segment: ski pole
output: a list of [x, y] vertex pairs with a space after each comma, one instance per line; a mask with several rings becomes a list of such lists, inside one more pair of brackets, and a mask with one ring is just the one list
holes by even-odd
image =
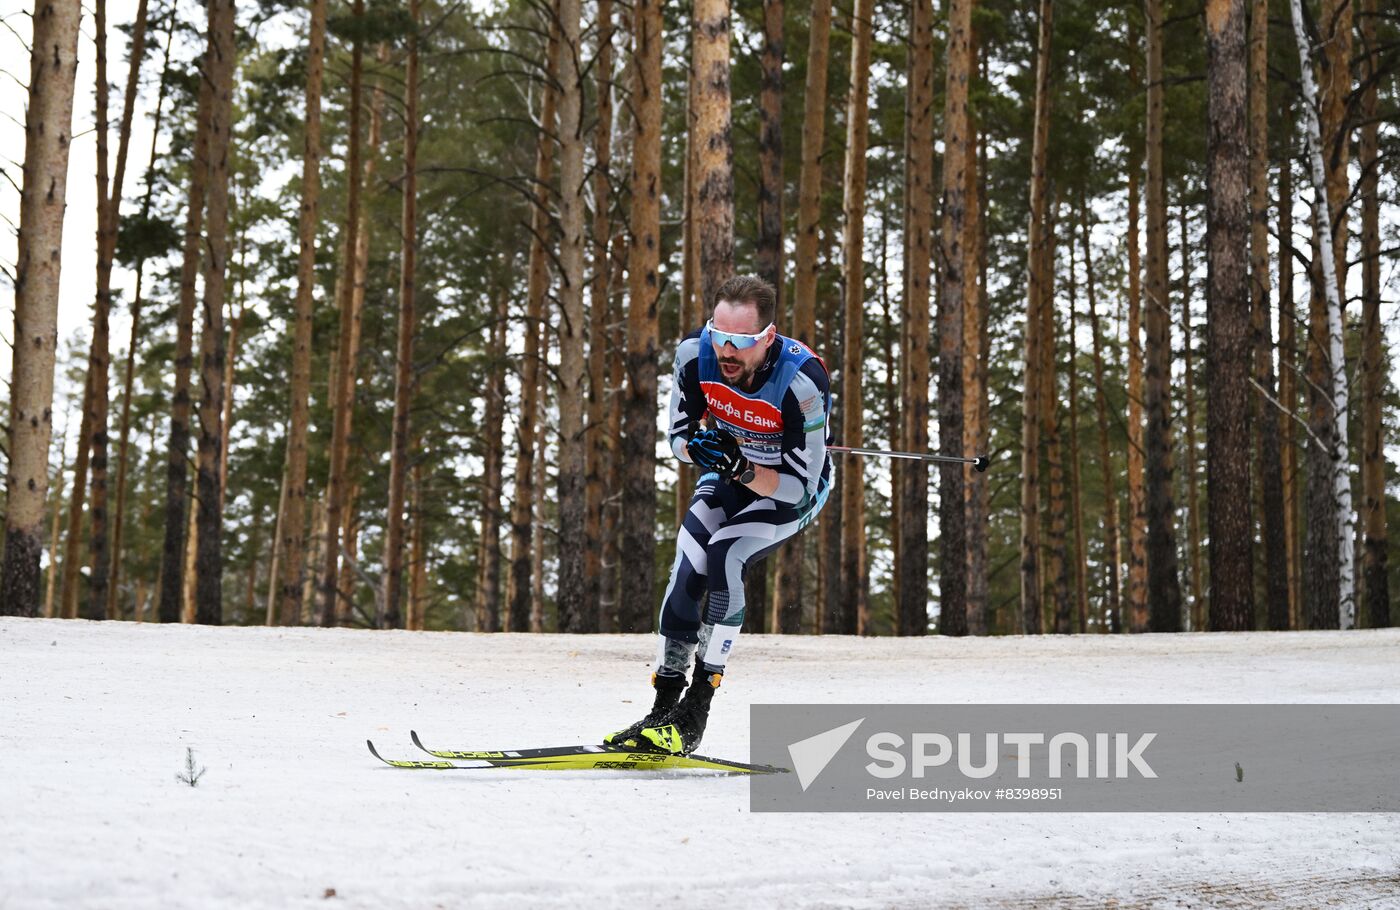
[[868, 448], [828, 445], [825, 450], [839, 453], [913, 459], [932, 462], [964, 464], [972, 464], [977, 472], [984, 472], [988, 469], [990, 462], [988, 455], [981, 455], [973, 457], [965, 457], [933, 454], [929, 453], [914, 453]]

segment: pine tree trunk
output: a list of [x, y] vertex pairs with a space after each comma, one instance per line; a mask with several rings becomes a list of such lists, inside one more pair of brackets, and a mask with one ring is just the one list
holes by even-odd
[[1145, 436], [1147, 541], [1146, 546], [1148, 623], [1151, 631], [1164, 632], [1180, 630], [1182, 598], [1178, 573], [1173, 501], [1169, 390], [1171, 379], [1170, 310], [1167, 295], [1167, 215], [1163, 150], [1164, 105], [1162, 0], [1146, 0], [1147, 63], [1146, 190], [1147, 222], [1145, 388], [1144, 400], [1147, 422]]
[[[785, 293], [783, 249], [782, 97], [783, 93], [782, 68], [784, 57], [783, 0], [763, 0], [764, 43], [761, 59], [758, 213], [758, 237], [756, 242], [755, 261], [757, 273], [775, 287], [777, 299], [775, 321], [790, 331], [783, 321]], [[755, 606], [749, 613], [752, 631], [762, 633], [770, 632], [769, 558], [750, 564], [746, 576], [746, 603]]]
[[115, 246], [116, 222], [109, 217], [111, 187], [109, 181], [109, 127], [108, 114], [109, 82], [107, 73], [105, 0], [94, 0], [95, 89], [96, 179], [96, 291], [93, 313], [93, 328], [88, 361], [88, 384], [90, 391], [86, 399], [88, 414], [84, 444], [90, 451], [89, 553], [90, 567], [86, 615], [93, 619], [105, 619], [108, 574], [107, 497], [107, 448], [111, 287], [112, 251]]
[[[408, 596], [408, 605], [405, 628], [411, 631], [422, 631], [425, 627], [427, 576], [426, 535], [426, 523], [424, 505], [423, 463], [421, 459], [413, 464], [410, 545], [410, 578]], [[494, 572], [496, 589], [499, 593], [500, 573], [499, 538], [495, 540], [497, 557]], [[499, 629], [499, 596], [492, 604], [494, 627]], [[415, 448], [421, 447], [421, 439]]]
[[584, 607], [590, 614], [589, 623], [595, 631], [601, 631], [600, 584], [602, 540], [601, 534], [606, 486], [605, 479], [609, 474], [607, 437], [604, 428], [608, 399], [606, 376], [608, 361], [608, 327], [610, 320], [610, 276], [609, 241], [611, 232], [610, 171], [612, 116], [612, 0], [599, 0], [597, 10], [599, 29], [597, 40], [595, 102], [597, 113], [594, 129], [593, 211], [591, 241], [593, 275], [590, 281], [587, 424], [588, 428], [584, 524]]
[[[907, 229], [900, 373], [902, 380], [900, 410], [903, 426], [898, 447], [910, 451], [928, 451], [929, 442], [930, 303], [934, 205], [933, 172], [934, 122], [932, 0], [913, 0], [909, 84], [906, 94], [909, 110], [905, 152]], [[901, 635], [924, 635], [928, 625], [928, 469], [922, 461], [895, 465], [899, 509], [898, 536], [896, 540], [897, 583], [896, 630]], [[965, 135], [965, 94], [958, 115]], [[963, 237], [951, 238], [961, 252]], [[950, 255], [950, 249], [939, 249], [940, 256]]]
[[1020, 579], [1022, 615], [1020, 632], [1038, 635], [1042, 630], [1041, 574], [1039, 564], [1040, 535], [1039, 492], [1040, 424], [1045, 340], [1042, 336], [1047, 261], [1046, 249], [1051, 241], [1047, 228], [1047, 164], [1050, 111], [1050, 79], [1053, 0], [1040, 0], [1029, 220], [1027, 315], [1025, 333], [1022, 444]]
[[[15, 280], [15, 311], [9, 425], [4, 560], [0, 576], [0, 615], [36, 616], [39, 610], [41, 538], [48, 486], [48, 468], [57, 330], [57, 312], [80, 7], [70, 0], [36, 0], [34, 10], [23, 180]], [[50, 552], [51, 565], [58, 554]]]
[[755, 253], [756, 272], [777, 289], [779, 320], [784, 311], [782, 111], [783, 91], [782, 67], [784, 60], [784, 0], [763, 0], [763, 49], [760, 63], [761, 83], [759, 106], [760, 131], [759, 138], [758, 230]]
[[160, 622], [167, 623], [180, 622], [183, 614], [184, 569], [187, 545], [188, 479], [186, 467], [190, 442], [190, 377], [193, 360], [193, 325], [196, 296], [196, 280], [201, 260], [207, 173], [200, 165], [209, 159], [209, 137], [212, 97], [208, 80], [201, 80], [185, 229], [176, 325], [175, 375], [171, 403], [171, 424], [167, 458], [165, 525], [161, 569]]
[[79, 548], [82, 538], [83, 520], [85, 511], [90, 453], [91, 410], [89, 404], [91, 388], [90, 377], [85, 381], [84, 394], [80, 403], [81, 416], [78, 439], [78, 449], [75, 461], [73, 487], [69, 499], [68, 519], [65, 538], [59, 613], [60, 618], [73, 619], [78, 617], [78, 583], [80, 560]]
[[1082, 634], [1088, 631], [1087, 572], [1087, 559], [1082, 502], [1082, 492], [1079, 444], [1077, 315], [1078, 303], [1078, 286], [1075, 271], [1075, 256], [1073, 238], [1073, 224], [1069, 224], [1066, 231], [1069, 271], [1069, 297], [1070, 311], [1068, 341], [1068, 455], [1070, 466], [1069, 494], [1070, 520], [1073, 526], [1075, 555], [1074, 631]]
[[585, 498], [586, 463], [583, 412], [586, 396], [585, 323], [583, 306], [585, 217], [583, 154], [583, 83], [579, 0], [558, 0], [562, 29], [559, 118], [560, 154], [560, 299], [561, 317], [558, 328], [560, 358], [558, 395], [560, 444], [558, 452], [558, 626], [560, 632], [594, 632], [594, 611], [586, 607], [584, 594]]
[[1249, 163], [1245, 0], [1208, 0], [1206, 7], [1209, 106], [1207, 144], [1209, 312], [1207, 326], [1207, 467], [1210, 486], [1208, 521], [1211, 589], [1208, 626], [1214, 631], [1247, 631], [1253, 627], [1253, 544], [1249, 458], [1251, 404], [1256, 397], [1250, 384], [1252, 351], [1251, 347], [1250, 238]]
[[223, 373], [223, 386], [224, 390], [220, 442], [220, 474], [219, 478], [220, 510], [224, 508], [227, 496], [228, 465], [233, 417], [239, 345], [247, 310], [247, 300], [243, 276], [247, 274], [246, 261], [246, 230], [240, 230], [238, 266], [239, 275], [235, 295], [238, 299], [237, 315], [230, 300], [228, 308], [229, 326], [226, 336], [226, 354]]
[[95, 40], [97, 47], [97, 119], [98, 181], [97, 288], [94, 309], [94, 331], [89, 365], [93, 386], [90, 434], [92, 480], [89, 612], [94, 619], [106, 619], [115, 605], [115, 588], [110, 584], [111, 554], [107, 516], [109, 394], [111, 278], [137, 82], [145, 48], [148, 3], [140, 1], [131, 34], [131, 55], [122, 115], [118, 133], [118, 156], [110, 187], [107, 180], [108, 138], [108, 86], [106, 56], [105, 1], [95, 3]]
[[1098, 433], [1098, 452], [1101, 470], [1104, 507], [1105, 621], [1100, 631], [1117, 632], [1121, 627], [1122, 556], [1119, 523], [1119, 511], [1109, 439], [1108, 407], [1104, 375], [1103, 340], [1097, 307], [1096, 281], [1090, 235], [1090, 211], [1082, 194], [1080, 201], [1082, 250], [1086, 276], [1086, 290], [1092, 335], [1096, 416]]
[[1146, 631], [1147, 624], [1146, 500], [1144, 482], [1143, 381], [1144, 349], [1142, 345], [1141, 292], [1142, 270], [1139, 251], [1139, 162], [1135, 159], [1129, 164], [1128, 183], [1128, 226], [1127, 237], [1128, 255], [1127, 382], [1128, 412], [1126, 466], [1127, 472], [1129, 552], [1126, 621], [1112, 626], [1110, 631], [1117, 633], [1126, 628], [1134, 632]]
[[416, 288], [417, 216], [417, 155], [419, 119], [419, 42], [420, 0], [409, 0], [410, 29], [405, 67], [405, 124], [403, 158], [404, 171], [401, 233], [402, 237], [399, 309], [395, 362], [395, 383], [385, 551], [384, 597], [381, 601], [382, 613], [375, 618], [380, 628], [399, 628], [402, 624], [404, 513], [410, 444], [410, 414], [415, 384], [413, 365], [414, 340], [417, 324], [415, 298]]
[[[1257, 471], [1260, 491], [1260, 529], [1264, 545], [1265, 621], [1270, 630], [1286, 630], [1289, 626], [1288, 544], [1280, 450], [1280, 421], [1291, 421], [1291, 416], [1282, 415], [1268, 398], [1276, 395], [1272, 334], [1269, 316], [1269, 299], [1271, 282], [1268, 243], [1269, 198], [1268, 175], [1268, 0], [1252, 0], [1249, 25], [1250, 237], [1250, 262], [1255, 373], [1265, 395], [1253, 394], [1253, 416], [1257, 419], [1256, 434]], [[1280, 242], [1281, 259], [1290, 256], [1286, 243]]]
[[[971, 75], [970, 41], [972, 0], [951, 0], [948, 11], [947, 78], [945, 99], [941, 253], [942, 292], [939, 299], [938, 331], [940, 344], [939, 387], [940, 437], [945, 454], [962, 455], [962, 451], [948, 451], [950, 446], [961, 446], [964, 430], [964, 397], [963, 380], [964, 326], [967, 289], [976, 279], [968, 272], [967, 250], [971, 246], [968, 216], [967, 171], [971, 146], [968, 117], [968, 88]], [[967, 634], [967, 560], [964, 467], [946, 463], [941, 466], [940, 499], [940, 634], [957, 636]]]
[[632, 101], [634, 132], [629, 262], [629, 299], [625, 363], [628, 382], [623, 402], [622, 481], [622, 528], [618, 614], [619, 632], [639, 632], [651, 629], [654, 602], [656, 422], [656, 402], [659, 334], [658, 317], [660, 242], [662, 55], [662, 18], [659, 0], [637, 0], [634, 4], [633, 47], [634, 63]]
[[1184, 469], [1187, 488], [1186, 499], [1189, 578], [1191, 599], [1189, 605], [1182, 603], [1190, 630], [1199, 631], [1204, 628], [1204, 619], [1207, 614], [1207, 596], [1203, 580], [1198, 465], [1197, 454], [1199, 450], [1197, 439], [1196, 396], [1197, 377], [1194, 365], [1194, 331], [1191, 319], [1191, 262], [1188, 230], [1187, 207], [1183, 204], [1180, 210], [1181, 263], [1182, 267], [1181, 299], [1182, 303], [1184, 414]]
[[[503, 289], [498, 293], [489, 351], [490, 375], [487, 382], [483, 430], [486, 449], [484, 460], [481, 557], [475, 611], [477, 632], [495, 632], [500, 630], [501, 551], [500, 540], [501, 501], [504, 458], [502, 428], [507, 394], [505, 373], [507, 368], [506, 323], [509, 313], [509, 293]], [[421, 516], [415, 507], [415, 530], [422, 523]], [[415, 479], [414, 496], [419, 496], [418, 483]], [[415, 478], [420, 472], [415, 464]]]
[[268, 589], [264, 624], [270, 627], [277, 623], [280, 586], [280, 565], [282, 558], [282, 531], [287, 517], [289, 494], [288, 474], [285, 464], [282, 473], [277, 513], [274, 526], [273, 544], [268, 573]]
[[1040, 394], [1041, 414], [1041, 436], [1045, 442], [1048, 483], [1048, 505], [1044, 583], [1050, 593], [1050, 615], [1044, 627], [1059, 635], [1072, 632], [1072, 610], [1067, 552], [1067, 519], [1068, 503], [1064, 471], [1062, 419], [1059, 408], [1058, 363], [1059, 320], [1055, 305], [1055, 270], [1060, 201], [1051, 184], [1055, 199], [1051, 202], [1046, 227], [1046, 240], [1041, 268], [1045, 279], [1041, 285], [1042, 390]]
[[825, 117], [829, 101], [827, 97], [828, 63], [832, 12], [830, 0], [812, 0], [804, 104], [795, 254], [792, 335], [810, 345], [815, 343], [816, 296], [818, 273], [819, 228], [821, 219], [822, 157], [825, 140]]
[[[143, 300], [144, 257], [138, 257], [135, 269], [135, 288], [131, 308], [132, 323], [124, 374], [121, 419], [117, 452], [120, 465], [118, 472], [112, 533], [110, 572], [107, 612], [111, 616], [117, 612], [116, 596], [121, 576], [127, 481], [130, 457], [130, 432], [137, 344], [141, 337]], [[172, 15], [166, 38], [163, 62], [152, 125], [153, 134], [159, 135], [170, 71], [169, 61], [174, 28]], [[142, 221], [149, 217], [154, 187], [153, 179], [158, 158], [159, 143], [153, 142], [144, 180], [146, 187], [141, 209]], [[129, 76], [128, 95], [134, 105], [135, 83]], [[129, 116], [125, 108], [123, 134], [129, 131]]]
[[[351, 563], [357, 555], [349, 535], [362, 524], [357, 506], [362, 486], [362, 473], [354, 421], [363, 320], [371, 239], [371, 227], [368, 206], [361, 204], [353, 261], [350, 273], [350, 308], [349, 374], [346, 381], [350, 390], [349, 426], [346, 431], [348, 451], [345, 472], [349, 486], [342, 504], [340, 538], [345, 541], [350, 560], [341, 562], [335, 590], [344, 593], [344, 599], [338, 600], [336, 624], [340, 624], [354, 603], [353, 590], [360, 575]], [[363, 155], [362, 188], [374, 187], [381, 150], [383, 111], [385, 95], [382, 77], [376, 80], [370, 103], [370, 122], [367, 142], [368, 154]], [[376, 53], [376, 62], [382, 71], [390, 60], [388, 44], [381, 42]], [[381, 620], [377, 613], [372, 621], [377, 625]], [[376, 604], [383, 604], [383, 598], [376, 595]], [[336, 388], [336, 380], [332, 378], [330, 388]]]
[[228, 256], [229, 188], [229, 149], [232, 143], [232, 96], [236, 61], [234, 0], [210, 0], [210, 38], [206, 55], [206, 77], [211, 86], [206, 232], [205, 253], [203, 260], [204, 299], [201, 344], [202, 391], [199, 408], [200, 427], [197, 469], [198, 540], [197, 544], [196, 623], [215, 625], [222, 624], [222, 517], [220, 481], [221, 472], [224, 347], [223, 311], [225, 303]]
[[[842, 444], [853, 447], [863, 446], [864, 404], [861, 376], [864, 364], [863, 319], [865, 286], [863, 237], [866, 206], [866, 187], [870, 60], [873, 23], [873, 0], [858, 0], [852, 15], [851, 83], [847, 101], [847, 133], [843, 212], [843, 259], [845, 275], [844, 342], [841, 392], [842, 398]], [[853, 457], [846, 460], [841, 480], [842, 536], [841, 573], [844, 632], [870, 634], [867, 592], [864, 585], [867, 558], [866, 543], [863, 457]]]
[[730, 0], [694, 0], [695, 31], [693, 52], [696, 84], [696, 135], [695, 214], [699, 253], [699, 279], [702, 302], [707, 311], [715, 305], [714, 291], [734, 273], [734, 196], [730, 85]]
[[[814, 343], [818, 236], [821, 189], [821, 154], [824, 141], [828, 55], [831, 18], [831, 0], [815, 0], [811, 5], [799, 177], [799, 201], [796, 226], [792, 312], [787, 332], [809, 344]], [[773, 630], [787, 633], [796, 633], [802, 630], [804, 556], [807, 544], [806, 536], [800, 536], [778, 550], [773, 601]]]
[[[1343, 329], [1338, 270], [1334, 258], [1325, 254], [1325, 241], [1333, 224], [1339, 225], [1340, 258], [1345, 258], [1345, 214], [1338, 205], [1332, 218], [1328, 189], [1338, 180], [1343, 191], [1346, 179], [1344, 165], [1339, 177], [1329, 177], [1323, 158], [1323, 141], [1316, 111], [1318, 92], [1313, 75], [1300, 0], [1291, 0], [1290, 7], [1300, 60], [1306, 140], [1314, 193], [1313, 212], [1315, 245], [1314, 268], [1320, 263], [1321, 274], [1314, 279], [1314, 295], [1309, 368], [1313, 403], [1310, 422], [1316, 439], [1310, 446], [1309, 565], [1315, 567], [1308, 600], [1308, 628], [1350, 628], [1354, 620], [1353, 549], [1353, 513], [1347, 463], [1347, 381], [1343, 351]], [[1332, 88], [1334, 98], [1346, 76], [1334, 74]], [[1345, 40], [1349, 48], [1350, 5], [1344, 10], [1348, 28]], [[1346, 158], [1343, 152], [1333, 151], [1332, 161]], [[1328, 343], [1325, 353], [1321, 347], [1323, 338]], [[1340, 134], [1341, 120], [1334, 121]], [[1315, 534], [1314, 526], [1325, 528]]]
[[[64, 474], [67, 431], [66, 425], [60, 440], [57, 458], [57, 470], [54, 477], [50, 508], [52, 514], [49, 546], [50, 564], [46, 575], [44, 604], [42, 614], [43, 618], [53, 618], [55, 599], [60, 571], [58, 560], [63, 511]], [[17, 599], [3, 602], [8, 605], [18, 605], [23, 602]], [[31, 615], [27, 613], [16, 613], [15, 615]]]
[[[688, 333], [704, 319], [705, 307], [700, 298], [698, 229], [696, 179], [698, 164], [697, 88], [694, 49], [697, 30], [692, 20], [689, 37], [686, 104], [685, 159], [683, 170], [682, 285], [680, 305], [680, 324], [682, 333]], [[689, 508], [690, 491], [694, 489], [697, 479], [696, 467], [676, 461], [677, 479], [673, 499], [676, 528], [680, 527]]]
[[1369, 51], [1366, 70], [1368, 81], [1362, 96], [1360, 114], [1362, 123], [1358, 153], [1361, 175], [1362, 326], [1362, 486], [1364, 542], [1362, 574], [1365, 624], [1373, 629], [1391, 625], [1387, 563], [1388, 537], [1386, 518], [1385, 466], [1381, 404], [1388, 366], [1382, 343], [1380, 266], [1378, 112], [1377, 69], [1379, 62], [1375, 32], [1376, 0], [1362, 0], [1362, 43]]
[[610, 244], [612, 298], [618, 302], [609, 308], [608, 355], [608, 394], [604, 422], [607, 449], [606, 460], [605, 490], [610, 491], [604, 500], [601, 530], [602, 542], [599, 591], [600, 631], [615, 633], [618, 629], [618, 595], [620, 580], [619, 524], [622, 507], [622, 467], [621, 456], [622, 428], [623, 374], [625, 350], [625, 310], [622, 304], [622, 293], [626, 286], [625, 264], [628, 253], [626, 235], [619, 231], [614, 234]]
[[[547, 512], [550, 502], [549, 497], [540, 495], [535, 498], [533, 505], [533, 522], [542, 532], [533, 536], [530, 554], [530, 598], [529, 631], [536, 633], [550, 630], [547, 625], [544, 579], [544, 553], [548, 527]], [[534, 462], [533, 488], [537, 491], [544, 491], [546, 487], [551, 428], [548, 423], [550, 389], [548, 383], [541, 387], [537, 418], [540, 422], [540, 446], [538, 456]], [[553, 333], [547, 329], [541, 335], [540, 348], [541, 364], [548, 364], [550, 340]]]
[[321, 98], [324, 70], [327, 0], [311, 0], [311, 20], [308, 51], [301, 198], [298, 226], [297, 288], [294, 305], [289, 429], [287, 447], [287, 476], [288, 500], [281, 532], [282, 552], [278, 621], [285, 626], [298, 623], [301, 614], [306, 544], [306, 489], [312, 325], [314, 302], [316, 237], [320, 183]]
[[[985, 143], [980, 139], [976, 117], [971, 117], [969, 128], [976, 154], [969, 159], [968, 172], [969, 197], [973, 200], [969, 210], [969, 231], [972, 241], [967, 269], [969, 293], [965, 307], [964, 356], [965, 448], [968, 453], [988, 453], [990, 439], [990, 403], [988, 394], [989, 344], [989, 303], [986, 296], [986, 253], [985, 182], [986, 178]], [[989, 543], [990, 489], [986, 472], [969, 471], [965, 475], [968, 480], [968, 614], [970, 635], [987, 635], [993, 624], [989, 593]], [[978, 61], [977, 34], [974, 26], [971, 43], [973, 60]], [[983, 56], [978, 68], [987, 65]]]
[[557, 96], [553, 85], [559, 69], [559, 38], [557, 26], [551, 25], [547, 42], [537, 144], [528, 269], [527, 306], [523, 357], [521, 363], [521, 396], [518, 414], [517, 451], [511, 523], [511, 551], [507, 595], [510, 632], [529, 631], [533, 524], [532, 518], [541, 352], [539, 339], [544, 317], [544, 308], [549, 279], [546, 244], [551, 224], [550, 209]]
[[[362, 171], [361, 109], [362, 105], [363, 41], [358, 31], [353, 37], [348, 104], [348, 127], [346, 167], [347, 191], [340, 279], [338, 283], [337, 305], [339, 313], [336, 354], [332, 363], [329, 387], [332, 427], [329, 458], [329, 474], [326, 486], [323, 565], [320, 570], [318, 624], [327, 627], [335, 626], [340, 612], [339, 571], [341, 547], [340, 534], [348, 484], [349, 438], [354, 404], [353, 391], [353, 275], [360, 218]], [[353, 17], [357, 24], [364, 21], [364, 0], [354, 0]]]
[[1280, 418], [1282, 435], [1280, 461], [1283, 480], [1284, 520], [1288, 561], [1288, 629], [1300, 628], [1299, 618], [1302, 602], [1301, 575], [1301, 556], [1302, 552], [1298, 455], [1294, 415], [1297, 402], [1296, 316], [1294, 298], [1292, 216], [1292, 125], [1288, 101], [1284, 101], [1281, 119], [1283, 123], [1278, 187], [1279, 191], [1277, 211], [1280, 252], [1278, 264], [1279, 276], [1279, 310], [1278, 319], [1279, 351], [1279, 401], [1289, 416]]

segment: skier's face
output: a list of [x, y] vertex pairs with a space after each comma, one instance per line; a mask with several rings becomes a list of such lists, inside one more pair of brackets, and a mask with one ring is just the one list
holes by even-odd
[[747, 348], [740, 349], [730, 342], [714, 345], [722, 376], [726, 383], [735, 387], [745, 387], [764, 361], [776, 332], [774, 326], [761, 324], [757, 307], [748, 303], [733, 303], [722, 300], [716, 304], [712, 321], [714, 329], [724, 332], [748, 335], [762, 335], [758, 342]]

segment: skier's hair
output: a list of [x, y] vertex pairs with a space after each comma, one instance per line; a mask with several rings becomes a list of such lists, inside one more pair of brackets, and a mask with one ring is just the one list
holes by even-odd
[[750, 305], [756, 307], [760, 326], [767, 326], [775, 321], [776, 309], [776, 292], [773, 286], [761, 277], [750, 275], [741, 275], [732, 277], [721, 284], [715, 292], [711, 307], [711, 315], [718, 302], [723, 301], [735, 305]]

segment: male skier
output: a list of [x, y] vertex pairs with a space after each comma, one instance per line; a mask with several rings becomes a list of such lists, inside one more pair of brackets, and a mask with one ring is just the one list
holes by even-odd
[[[681, 754], [693, 752], [703, 735], [712, 699], [741, 628], [745, 610], [744, 570], [809, 525], [828, 497], [832, 468], [826, 449], [830, 405], [829, 382], [823, 362], [805, 344], [778, 334], [775, 327], [776, 294], [772, 285], [757, 277], [737, 276], [718, 287], [710, 320], [678, 345], [670, 404], [670, 442], [677, 459], [697, 465], [702, 472], [677, 537], [676, 556], [661, 611], [658, 654], [652, 680], [656, 700], [644, 719], [604, 738], [610, 744]], [[699, 598], [708, 590], [708, 602], [702, 617]], [[694, 675], [687, 688], [686, 676], [694, 654]], [[713, 425], [702, 430], [701, 421], [708, 416]]]

